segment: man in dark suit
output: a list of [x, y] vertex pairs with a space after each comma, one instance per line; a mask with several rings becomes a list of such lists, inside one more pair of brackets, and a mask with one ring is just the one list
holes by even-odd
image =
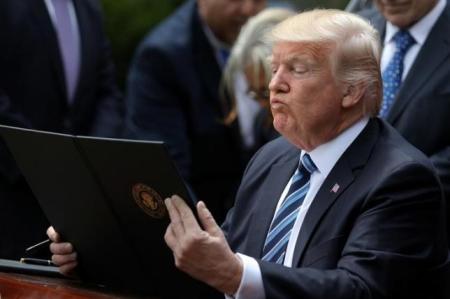
[[265, 6], [265, 0], [248, 0], [238, 1], [216, 0], [189, 0], [147, 36], [139, 47], [130, 70], [127, 91], [126, 135], [130, 138], [153, 140], [161, 140], [165, 142], [182, 175], [191, 185], [198, 198], [207, 200], [215, 216], [219, 219], [224, 219], [227, 203], [232, 198], [243, 169], [240, 153], [240, 141], [238, 131], [223, 124], [228, 111], [227, 103], [221, 102], [219, 98], [219, 84], [223, 65], [230, 47], [236, 38], [241, 27], [249, 17], [255, 14]]
[[[197, 212], [200, 225], [187, 205], [177, 195], [165, 200], [171, 220], [164, 239], [172, 250], [177, 267], [194, 277], [235, 298], [306, 298], [434, 298], [446, 283], [437, 270], [445, 263], [447, 256], [442, 189], [437, 175], [429, 160], [400, 136], [391, 126], [377, 117], [382, 95], [379, 65], [379, 39], [377, 31], [360, 17], [335, 10], [315, 10], [300, 14], [281, 23], [272, 31], [273, 49], [272, 62], [273, 77], [269, 86], [271, 107], [274, 117], [274, 127], [283, 135], [262, 148], [249, 163], [239, 189], [235, 206], [220, 229], [203, 202], [198, 203]], [[67, 243], [55, 243], [51, 245], [54, 261], [65, 274], [76, 266], [76, 255]], [[56, 242], [59, 236], [50, 228], [49, 237]]]
[[379, 44], [377, 31], [360, 18], [345, 12], [318, 10], [301, 14], [280, 24], [272, 33], [274, 44], [272, 59], [273, 76], [270, 86], [274, 126], [283, 136], [262, 148], [248, 165], [238, 192], [235, 206], [220, 229], [203, 203], [198, 204], [197, 211], [201, 227], [183, 201], [176, 196], [166, 200], [171, 220], [165, 238], [174, 255], [175, 263], [180, 269], [225, 293], [243, 298], [427, 298], [435, 289], [429, 286], [441, 277], [431, 277], [432, 269], [445, 261], [447, 254], [444, 223], [442, 188], [433, 167], [426, 157], [403, 139], [392, 127], [376, 117], [381, 99], [380, 72], [378, 68]]
[[[403, 67], [400, 84], [390, 107], [383, 117], [411, 143], [427, 155], [431, 160], [436, 168], [444, 188], [447, 205], [447, 221], [450, 216], [450, 135], [448, 131], [450, 124], [450, 34], [450, 7], [446, 0], [435, 0], [425, 1], [416, 0], [401, 4], [396, 1], [374, 1], [378, 8], [360, 13], [369, 19], [380, 32], [384, 46], [381, 63], [385, 86], [389, 86], [385, 74], [396, 52], [395, 39], [397, 32], [406, 31], [413, 37], [413, 43], [404, 56]], [[450, 224], [447, 229], [450, 237]], [[385, 88], [385, 94], [390, 93]]]
[[[120, 94], [115, 83], [114, 72], [108, 43], [103, 30], [99, 2], [87, 0], [72, 1], [68, 0], [1, 0], [0, 8], [0, 112], [2, 123], [42, 130], [81, 135], [116, 136], [120, 133], [122, 114], [122, 106]], [[0, 258], [17, 258], [23, 255], [24, 249], [32, 244], [43, 240], [48, 223], [4, 144], [0, 148], [0, 229], [1, 233]]]

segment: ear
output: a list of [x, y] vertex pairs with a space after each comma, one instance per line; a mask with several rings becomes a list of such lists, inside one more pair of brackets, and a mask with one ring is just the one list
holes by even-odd
[[345, 87], [342, 99], [342, 103], [341, 104], [343, 108], [350, 108], [357, 105], [357, 104], [361, 102], [365, 91], [365, 87], [364, 84], [360, 83], [358, 84], [350, 84]]

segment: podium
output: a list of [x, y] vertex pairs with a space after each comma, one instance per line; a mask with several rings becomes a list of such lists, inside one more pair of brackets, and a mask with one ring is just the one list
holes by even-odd
[[[100, 286], [88, 285], [76, 280], [22, 274], [12, 273], [0, 272], [0, 299], [7, 299], [11, 298], [18, 299], [40, 299], [44, 298], [61, 299], [79, 299], [83, 298], [96, 299], [140, 299], [144, 297], [135, 296], [131, 294], [127, 294], [107, 289]], [[147, 299], [159, 299], [153, 298], [145, 297]]]

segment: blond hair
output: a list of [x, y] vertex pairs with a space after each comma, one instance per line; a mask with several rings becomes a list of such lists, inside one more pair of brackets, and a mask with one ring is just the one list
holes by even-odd
[[228, 95], [232, 102], [232, 108], [230, 113], [225, 120], [226, 123], [231, 123], [236, 119], [237, 115], [235, 100], [234, 98], [235, 92], [234, 86], [235, 82], [235, 78], [238, 73], [243, 73], [246, 67], [251, 67], [251, 71], [258, 80], [260, 71], [263, 70], [266, 85], [268, 85], [271, 78], [271, 73], [270, 66], [267, 60], [271, 53], [271, 47], [266, 38], [267, 34], [273, 29], [275, 25], [289, 17], [294, 15], [293, 11], [282, 8], [267, 8], [253, 17], [243, 26], [230, 54], [222, 76], [222, 84], [221, 89], [223, 98]]
[[278, 24], [272, 31], [268, 39], [273, 43], [284, 42], [307, 42], [321, 44], [331, 44], [334, 50], [331, 59], [337, 80], [351, 86], [357, 86], [363, 84], [365, 91], [363, 97], [363, 111], [365, 115], [376, 116], [378, 114], [382, 99], [382, 84], [379, 65], [380, 57], [380, 39], [377, 30], [362, 18], [352, 13], [331, 9], [317, 9], [305, 12], [289, 18]]

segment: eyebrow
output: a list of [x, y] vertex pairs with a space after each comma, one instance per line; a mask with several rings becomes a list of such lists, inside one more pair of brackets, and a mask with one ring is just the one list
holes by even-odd
[[292, 53], [292, 54], [287, 55], [284, 60], [285, 63], [289, 63], [290, 64], [299, 62], [302, 63], [310, 65], [314, 65], [318, 63], [309, 55], [305, 54]]
[[[317, 65], [317, 61], [309, 55], [307, 54], [292, 53], [287, 55], [282, 59], [283, 64], [284, 63], [290, 64], [298, 62], [303, 63], [310, 65]], [[271, 55], [267, 57], [268, 64], [272, 64], [274, 60], [274, 57], [275, 56]]]

